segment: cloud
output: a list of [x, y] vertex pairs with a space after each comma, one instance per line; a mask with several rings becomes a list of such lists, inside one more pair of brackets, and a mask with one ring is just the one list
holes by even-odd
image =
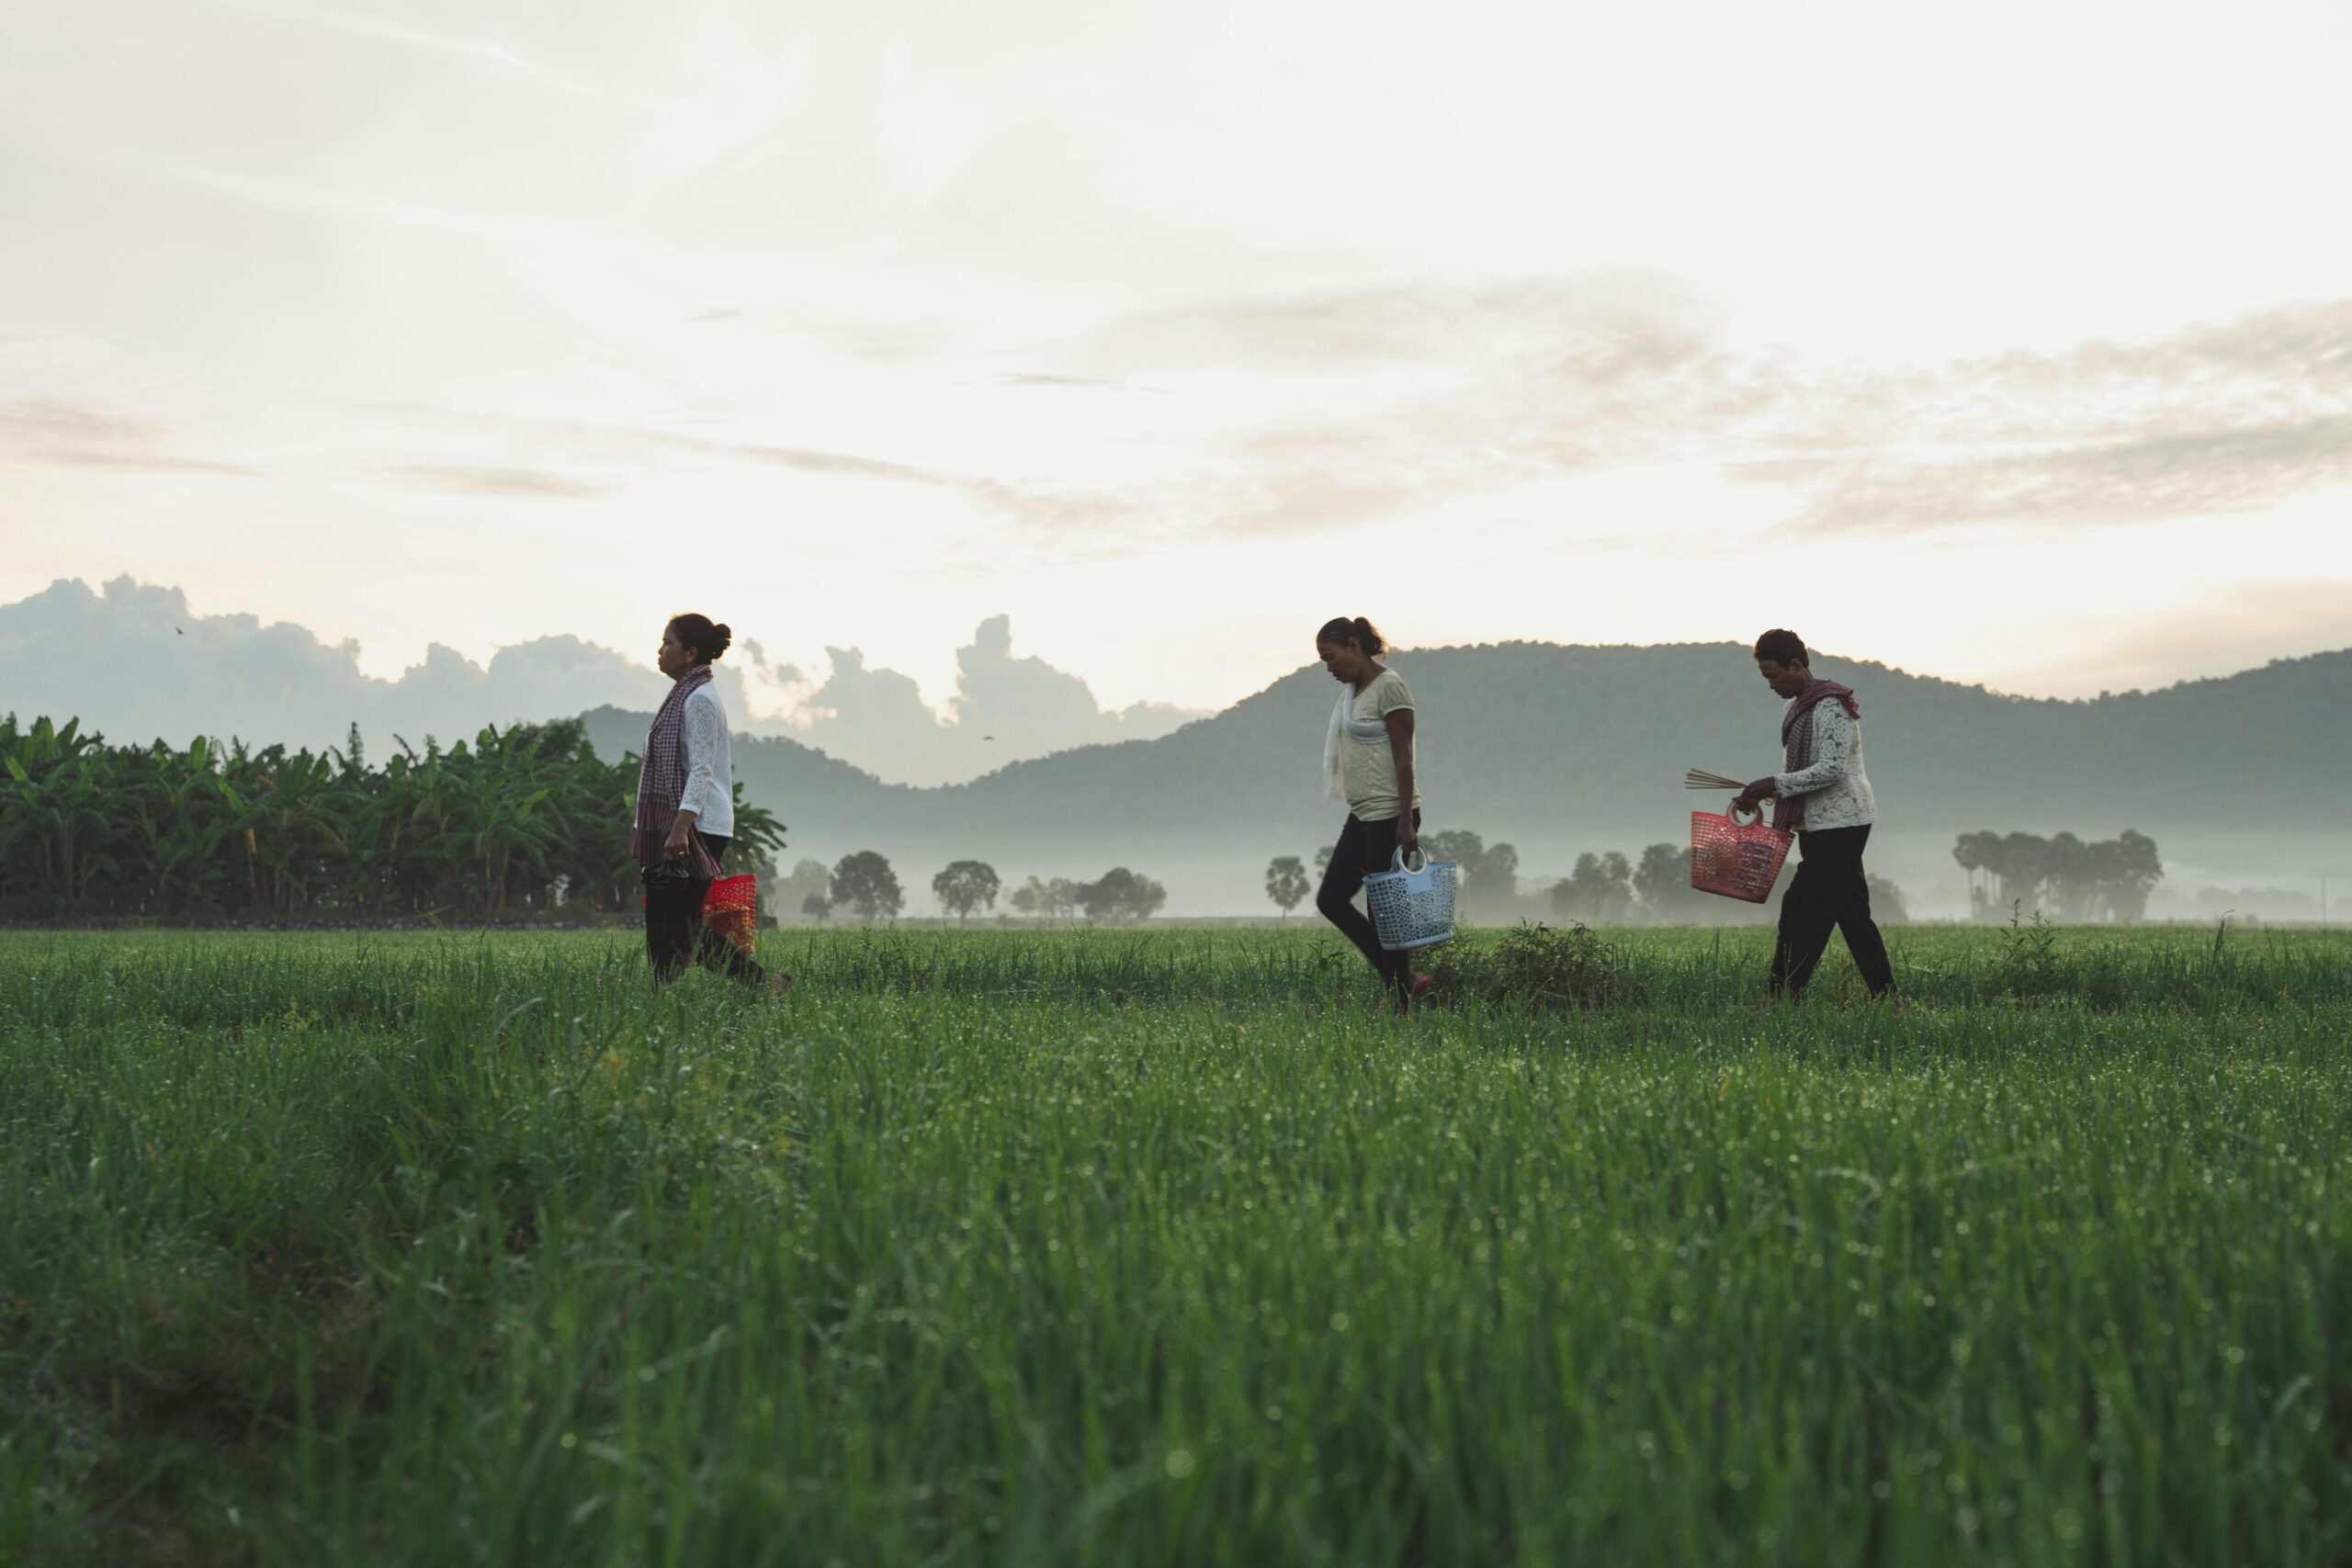
[[1017, 523], [1053, 532], [1091, 531], [1148, 524], [1149, 506], [1129, 492], [1114, 490], [1046, 486], [879, 458], [782, 445], [720, 441], [667, 432], [645, 432], [640, 438], [658, 446], [775, 465], [803, 472], [910, 485], [948, 491]]
[[247, 466], [187, 457], [169, 448], [167, 429], [155, 422], [95, 410], [80, 404], [47, 400], [28, 400], [0, 406], [0, 454], [24, 461], [72, 468], [135, 473], [248, 476], [259, 471]]
[[[2352, 482], [2352, 299], [2298, 303], [2148, 338], [1885, 368], [1810, 359], [1790, 347], [1735, 347], [1705, 304], [1669, 278], [1628, 272], [1465, 287], [1410, 286], [1198, 302], [1117, 318], [1046, 347], [1066, 370], [1004, 373], [995, 384], [1023, 389], [1130, 387], [1212, 401], [1256, 398], [1277, 415], [1233, 419], [1172, 474], [1119, 483], [1065, 483], [803, 446], [640, 428], [554, 427], [565, 455], [537, 468], [416, 463], [416, 479], [464, 493], [573, 496], [601, 492], [567, 468], [620, 443], [949, 494], [1077, 552], [1114, 556], [1185, 540], [1331, 533], [1571, 477], [1652, 467], [1706, 470], [1784, 495], [1789, 520], [1825, 531], [1900, 535], [1951, 530], [2102, 526], [2256, 510], [2322, 487]], [[43, 439], [151, 439], [150, 429], [43, 413]], [[1327, 411], [1315, 420], [1279, 417], [1303, 406]]]
[[2101, 525], [2245, 512], [2352, 479], [2352, 300], [2284, 307], [2139, 344], [2088, 343], [2064, 353], [2013, 355], [1830, 382], [1805, 406], [1786, 405], [1768, 438], [1777, 453], [1732, 469], [1740, 479], [1795, 485], [1804, 498], [1801, 518], [1822, 526], [1891, 534], [1983, 525]]
[[539, 469], [453, 465], [409, 465], [391, 470], [423, 486], [449, 493], [525, 498], [585, 499], [614, 492], [617, 485]]
[[2022, 352], [1889, 370], [1809, 361], [1789, 349], [1733, 349], [1702, 307], [1651, 279], [1603, 279], [1453, 291], [1405, 288], [1204, 305], [1116, 321], [1085, 342], [1084, 358], [1143, 375], [1219, 369], [1269, 378], [1340, 375], [1377, 389], [1384, 370], [1395, 390], [1348, 420], [1294, 424], [1246, 434], [1160, 502], [1194, 526], [1243, 535], [1331, 529], [1406, 513], [1445, 498], [1503, 491], [1562, 476], [1646, 465], [1711, 465], [1736, 480], [1787, 490], [1794, 521], [1826, 529], [1895, 534], [1962, 527], [2110, 525], [2255, 510], [2318, 488], [2352, 482], [2352, 299], [2294, 304], [2135, 343], [2089, 342], [2061, 352]]
[[1011, 388], [1043, 388], [1102, 389], [1121, 391], [1140, 391], [1167, 396], [1166, 389], [1101, 378], [1070, 376], [1041, 372], [1012, 372], [999, 375], [996, 385]]
[[[355, 722], [371, 746], [469, 738], [485, 725], [572, 716], [603, 705], [650, 712], [668, 688], [647, 660], [564, 635], [500, 648], [482, 664], [439, 644], [392, 681], [363, 674], [356, 643], [327, 644], [306, 627], [241, 615], [197, 615], [180, 589], [139, 583], [126, 575], [96, 590], [70, 579], [0, 609], [0, 705], [20, 716], [79, 716], [119, 744], [209, 736], [318, 748], [341, 744]], [[1160, 735], [1200, 715], [1157, 703], [1104, 711], [1082, 679], [1012, 651], [1009, 620], [1001, 615], [986, 622], [958, 657], [959, 682], [945, 716], [932, 709], [910, 676], [868, 665], [857, 649], [829, 649], [826, 677], [812, 686], [794, 666], [772, 661], [756, 639], [742, 638], [715, 674], [740, 732], [791, 735], [899, 783], [956, 782], [1052, 750]], [[752, 718], [748, 699], [754, 686], [798, 702], [781, 717]]]
[[2089, 622], [2052, 628], [2047, 641], [2034, 650], [2039, 660], [1995, 671], [1994, 685], [2061, 697], [2092, 696], [2104, 690], [2154, 690], [2187, 678], [2225, 674], [2258, 667], [2266, 662], [2352, 647], [2352, 581], [2304, 580], [2238, 584], [2201, 592], [2190, 604], [2155, 608], [2128, 618]]
[[[190, 610], [184, 592], [120, 577], [98, 591], [69, 579], [0, 610], [0, 690], [18, 715], [79, 716], [120, 743], [162, 738], [180, 744], [198, 734], [317, 747], [340, 743], [354, 722], [379, 747], [398, 733], [419, 744], [428, 733], [447, 740], [470, 736], [485, 724], [566, 716], [605, 703], [650, 709], [667, 683], [642, 661], [571, 637], [546, 637], [499, 649], [484, 666], [438, 644], [395, 681], [374, 679], [359, 671], [356, 644], [328, 645], [305, 627], [240, 615], [199, 615]], [[740, 674], [721, 674], [739, 713], [742, 695]]]
[[1174, 728], [1197, 715], [1164, 704], [1137, 704], [1115, 713], [1102, 709], [1084, 678], [1055, 668], [1037, 657], [1012, 654], [1010, 617], [1001, 614], [980, 623], [970, 644], [957, 652], [959, 678], [951, 707], [956, 728], [993, 737], [995, 744], [1011, 756], [1037, 755], [1072, 746], [1152, 737]]
[[1621, 270], [1466, 286], [1416, 284], [1202, 300], [1113, 318], [1065, 345], [1067, 358], [1091, 365], [1151, 373], [1240, 367], [1350, 372], [1380, 366], [1458, 365], [1600, 321], [1630, 317], [1696, 316], [1702, 309], [1687, 288], [1662, 274]]
[[1811, 493], [1802, 521], [1834, 528], [1877, 532], [1913, 531], [1971, 524], [2112, 524], [2245, 512], [2320, 485], [2352, 483], [2352, 413], [2286, 423], [2182, 431], [2107, 442], [1989, 453], [1944, 462], [1879, 458], [1847, 464], [1801, 462], [1780, 466]]
[[1016, 498], [1012, 487], [986, 478], [902, 462], [786, 445], [722, 441], [663, 431], [639, 433], [650, 444], [709, 456], [735, 457], [819, 475], [865, 479], [939, 489], [961, 493], [991, 505], [1004, 506]]
[[1102, 709], [1086, 681], [1032, 656], [1013, 655], [1009, 617], [1001, 615], [981, 623], [972, 642], [958, 651], [957, 687], [944, 716], [925, 704], [914, 681], [898, 671], [869, 668], [856, 649], [828, 649], [829, 672], [806, 699], [800, 732], [803, 739], [888, 779], [923, 784], [965, 781], [1011, 762], [1074, 747], [1158, 737], [1201, 715], [1163, 704], [1136, 704], [1118, 712]]

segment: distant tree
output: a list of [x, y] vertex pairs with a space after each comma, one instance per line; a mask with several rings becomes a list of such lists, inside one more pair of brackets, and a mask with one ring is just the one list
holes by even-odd
[[956, 915], [960, 923], [975, 908], [994, 907], [1001, 886], [997, 872], [986, 863], [965, 859], [952, 863], [934, 876], [932, 886], [944, 908]]
[[1496, 915], [1502, 915], [1519, 899], [1519, 856], [1513, 845], [1501, 841], [1488, 848], [1477, 867], [1478, 895], [1482, 907]]
[[1101, 878], [1078, 889], [1080, 904], [1090, 919], [1147, 919], [1166, 903], [1166, 889], [1155, 881], [1124, 867], [1115, 867]]
[[1326, 874], [1333, 855], [1335, 846], [1327, 844], [1318, 848], [1314, 854], [1315, 874], [1318, 879]]
[[1457, 918], [1466, 923], [1474, 915], [1484, 915], [1488, 905], [1482, 875], [1487, 852], [1480, 834], [1465, 829], [1449, 829], [1420, 835], [1419, 844], [1429, 860], [1449, 862], [1457, 865]]
[[1008, 902], [1013, 912], [1035, 917], [1045, 912], [1046, 906], [1046, 886], [1036, 875], [1031, 874], [1023, 886], [1012, 890], [1008, 896]]
[[2031, 834], [2014, 832], [2006, 835], [1982, 831], [1962, 836], [1954, 846], [1954, 859], [1971, 874], [1972, 908], [1980, 918], [2005, 918], [2013, 904], [2038, 910], [2057, 870], [2052, 841]]
[[1892, 880], [1871, 874], [1865, 874], [1873, 919], [1878, 922], [1893, 924], [1906, 923], [1909, 919], [1906, 902], [1899, 886]]
[[830, 906], [831, 871], [824, 863], [812, 858], [803, 858], [795, 864], [790, 873], [773, 885], [763, 901], [772, 908], [795, 910], [805, 915], [808, 913], [808, 901], [812, 894]]
[[889, 862], [878, 852], [870, 850], [852, 852], [835, 865], [830, 890], [831, 904], [854, 908], [868, 923], [884, 915], [895, 919], [903, 908], [904, 895]]
[[2144, 918], [2149, 897], [2165, 874], [2157, 844], [2152, 838], [2129, 829], [2111, 843], [2112, 852], [2106, 867], [2109, 907], [2114, 919], [2135, 922]]
[[1419, 835], [1419, 844], [1430, 859], [1453, 862], [1462, 868], [1463, 880], [1465, 885], [1474, 877], [1486, 854], [1482, 835], [1466, 829], [1448, 829]]
[[1281, 910], [1284, 919], [1313, 890], [1300, 857], [1280, 855], [1270, 862], [1266, 871], [1265, 890], [1268, 897]]
[[1972, 908], [1978, 918], [2003, 919], [2013, 905], [2063, 920], [2109, 919], [2133, 920], [2143, 918], [2149, 896], [2163, 875], [2162, 859], [2154, 839], [2129, 829], [2114, 840], [2088, 843], [2068, 831], [2047, 838], [2016, 831], [2003, 836], [1985, 830], [1961, 836], [1955, 842], [1953, 859], [1970, 873]]
[[1056, 877], [1046, 880], [1033, 875], [1011, 894], [1009, 901], [1015, 911], [1053, 919], [1066, 919], [1075, 915], [1081, 904], [1081, 886], [1069, 878]]
[[1480, 919], [1491, 921], [1510, 918], [1512, 905], [1520, 898], [1519, 857], [1516, 849], [1509, 843], [1486, 844], [1479, 833], [1464, 829], [1447, 829], [1422, 835], [1419, 843], [1430, 860], [1453, 863], [1457, 867], [1457, 902], [1464, 919], [1475, 914]]
[[2063, 921], [2076, 921], [2087, 919], [2097, 908], [2097, 882], [2089, 846], [2072, 831], [2063, 831], [2046, 840], [2043, 851], [2047, 874], [2046, 897], [2053, 917]]
[[821, 925], [827, 919], [832, 907], [830, 895], [823, 891], [813, 891], [804, 897], [800, 905], [801, 912]]
[[1570, 876], [1555, 885], [1550, 898], [1555, 911], [1563, 918], [1594, 924], [1621, 922], [1633, 909], [1632, 867], [1623, 853], [1610, 851], [1604, 854], [1584, 853], [1575, 863]]
[[1643, 911], [1652, 919], [1670, 923], [1696, 919], [1715, 912], [1704, 907], [1708, 896], [1697, 892], [1690, 886], [1690, 852], [1688, 847], [1660, 841], [1644, 849], [1630, 883]]

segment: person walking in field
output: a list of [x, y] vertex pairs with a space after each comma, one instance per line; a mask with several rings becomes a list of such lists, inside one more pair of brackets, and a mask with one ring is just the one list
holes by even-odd
[[1833, 929], [1840, 931], [1872, 998], [1889, 998], [1899, 1011], [1887, 951], [1872, 915], [1862, 854], [1876, 817], [1874, 795], [1864, 769], [1859, 701], [1851, 688], [1814, 675], [1805, 644], [1792, 630], [1772, 629], [1759, 637], [1753, 650], [1759, 674], [1775, 694], [1786, 700], [1781, 728], [1784, 770], [1749, 783], [1733, 803], [1734, 813], [1759, 809], [1763, 799], [1774, 801], [1774, 826], [1796, 832], [1801, 863], [1784, 895], [1769, 986], [1770, 997], [1800, 997], [1824, 953]]
[[1358, 947], [1402, 1004], [1422, 994], [1431, 980], [1411, 970], [1408, 953], [1384, 950], [1372, 922], [1352, 902], [1367, 874], [1389, 870], [1394, 853], [1416, 850], [1422, 807], [1415, 775], [1415, 711], [1413, 696], [1400, 675], [1379, 661], [1388, 648], [1380, 632], [1363, 616], [1328, 621], [1316, 635], [1316, 650], [1331, 677], [1342, 686], [1327, 735], [1324, 761], [1327, 798], [1346, 801], [1349, 812], [1317, 896], [1317, 909]]
[[787, 977], [768, 976], [751, 957], [703, 925], [702, 907], [732, 832], [733, 807], [729, 728], [710, 666], [731, 644], [731, 629], [699, 614], [682, 614], [666, 623], [656, 665], [674, 684], [651, 720], [642, 757], [632, 836], [632, 854], [645, 882], [646, 942], [657, 980], [672, 980], [696, 958], [745, 984], [782, 990]]

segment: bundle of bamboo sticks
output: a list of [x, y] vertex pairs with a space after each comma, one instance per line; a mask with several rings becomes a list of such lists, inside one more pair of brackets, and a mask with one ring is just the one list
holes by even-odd
[[1686, 788], [1692, 790], [1743, 792], [1747, 782], [1693, 768], [1686, 772], [1685, 779]]

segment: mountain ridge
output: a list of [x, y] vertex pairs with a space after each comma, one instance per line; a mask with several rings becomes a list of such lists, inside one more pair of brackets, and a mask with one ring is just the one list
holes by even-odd
[[[2352, 774], [2352, 649], [2161, 687], [2087, 698], [2028, 698], [1856, 659], [1819, 655], [1816, 668], [1856, 687], [1863, 708], [1868, 767], [1882, 807], [1880, 836], [1917, 877], [1958, 878], [1947, 853], [1956, 835], [1981, 828], [2109, 836], [2132, 827], [2220, 863], [2255, 863], [2228, 845], [2311, 817]], [[1318, 665], [1289, 671], [1227, 709], [1155, 739], [1079, 748], [1010, 764], [967, 783], [922, 788], [891, 784], [788, 739], [737, 738], [734, 768], [748, 795], [791, 823], [796, 848], [829, 860], [860, 846], [922, 858], [969, 855], [1099, 871], [1113, 857], [1159, 875], [1153, 863], [1302, 852], [1335, 835], [1342, 810], [1317, 791], [1320, 741], [1335, 693]], [[1516, 641], [1400, 651], [1393, 660], [1417, 694], [1428, 827], [1467, 828], [1517, 844], [1530, 866], [1592, 850], [1684, 839], [1690, 809], [1721, 803], [1679, 788], [1681, 771], [1694, 765], [1747, 778], [1777, 769], [1779, 710], [1741, 644], [1572, 645]], [[588, 716], [594, 743], [610, 755], [640, 742], [646, 717], [605, 708]], [[2311, 832], [2352, 863], [2352, 829], [2322, 817]]]

